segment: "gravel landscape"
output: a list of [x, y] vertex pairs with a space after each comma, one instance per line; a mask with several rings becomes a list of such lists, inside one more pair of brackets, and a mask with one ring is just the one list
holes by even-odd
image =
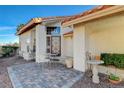
[[9, 78], [8, 74], [7, 67], [14, 65], [28, 63], [33, 61], [26, 62], [28, 61], [26, 61], [21, 58], [14, 56], [15, 57], [1, 58], [0, 59], [0, 88], [12, 88], [13, 87]]
[[75, 83], [72, 87], [75, 88], [124, 88], [124, 81], [119, 84], [113, 84], [109, 82], [108, 77], [107, 75], [99, 73], [99, 78], [100, 76], [99, 80], [100, 78], [100, 83], [98, 84], [94, 84], [92, 81], [92, 75], [91, 71], [87, 71], [86, 73], [85, 71], [84, 77], [80, 80]]

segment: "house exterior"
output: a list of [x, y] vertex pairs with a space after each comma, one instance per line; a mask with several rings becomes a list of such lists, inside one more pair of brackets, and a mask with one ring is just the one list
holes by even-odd
[[[86, 63], [87, 58], [86, 54], [89, 53], [95, 56], [98, 55], [100, 55], [102, 53], [122, 53], [124, 54], [124, 14], [124, 6], [102, 5], [104, 6], [99, 6], [93, 9], [82, 13], [71, 17], [63, 21], [62, 25], [63, 27], [64, 28], [72, 26], [73, 28], [73, 32], [66, 33], [64, 34], [66, 41], [71, 42], [69, 41], [73, 42], [73, 44], [71, 43], [66, 47], [70, 47], [68, 51], [70, 51], [74, 54], [73, 55], [74, 68], [80, 71], [81, 71], [85, 72], [88, 68], [87, 61]], [[105, 73], [108, 71], [106, 68], [100, 68], [99, 71]], [[120, 71], [117, 73], [124, 77], [124, 71]], [[109, 68], [108, 68], [110, 73], [113, 72], [117, 74], [113, 69]]]
[[[41, 18], [35, 18], [30, 21], [21, 29], [17, 33], [18, 36], [19, 34], [20, 48], [20, 53], [24, 58], [28, 60], [36, 58], [36, 62], [45, 62], [45, 54], [48, 53], [58, 53], [60, 57], [61, 56], [69, 56], [73, 58], [73, 65], [74, 69], [84, 72], [88, 69], [87, 58], [87, 53], [89, 53], [93, 55], [94, 56], [98, 56], [102, 53], [124, 53], [124, 6], [102, 5], [104, 6], [98, 6], [95, 8], [87, 11], [80, 14], [68, 17], [61, 17]], [[109, 72], [115, 73], [114, 69], [101, 67], [98, 72], [106, 73], [109, 69]], [[55, 31], [56, 27], [58, 27], [57, 30], [57, 34], [49, 34], [49, 30], [51, 26]], [[124, 71], [118, 70], [118, 74], [124, 78]], [[50, 42], [54, 42], [54, 39], [57, 43], [57, 45]], [[56, 37], [53, 39], [50, 37]], [[60, 46], [58, 47], [56, 49], [56, 46]], [[51, 29], [50, 31], [50, 33], [51, 33]]]
[[[61, 36], [63, 35], [62, 31], [61, 22], [66, 18], [68, 18], [68, 15], [67, 17], [63, 16], [64, 17], [55, 17], [39, 18], [34, 18], [32, 19], [23, 27], [16, 33], [19, 37], [20, 50], [19, 54], [23, 57], [25, 58], [23, 59], [30, 60], [35, 59], [37, 63], [38, 62], [45, 62], [46, 60], [45, 61], [46, 54], [50, 53], [51, 54], [58, 54], [58, 56], [61, 56], [62, 54], [62, 48], [61, 48], [62, 46], [61, 41], [62, 43], [62, 38]], [[66, 29], [65, 29], [64, 28], [63, 32], [67, 32], [65, 31]], [[66, 30], [70, 31], [69, 30], [70, 28]]]

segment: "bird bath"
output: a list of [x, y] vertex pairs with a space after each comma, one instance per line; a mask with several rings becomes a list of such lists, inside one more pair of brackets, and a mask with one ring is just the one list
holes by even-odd
[[87, 63], [92, 65], [93, 66], [92, 70], [93, 76], [92, 77], [92, 81], [95, 83], [99, 83], [99, 79], [97, 66], [100, 64], [101, 64], [105, 63], [101, 60], [88, 60]]

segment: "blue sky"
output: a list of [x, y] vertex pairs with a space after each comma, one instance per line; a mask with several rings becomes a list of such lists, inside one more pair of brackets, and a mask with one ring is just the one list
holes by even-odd
[[78, 6], [67, 5], [63, 6], [58, 5], [58, 6], [43, 5], [35, 6], [37, 5], [27, 6], [29, 5], [25, 6], [24, 5], [18, 6], [19, 5], [13, 6], [12, 5], [6, 6], [4, 5], [3, 7], [1, 4], [0, 9], [0, 44], [3, 43], [1, 44], [9, 43], [18, 42], [18, 37], [16, 36], [15, 35], [17, 25], [24, 23], [24, 24], [32, 18], [36, 17], [40, 17], [57, 16], [65, 16], [77, 14], [87, 10], [91, 9], [96, 6], [88, 6], [84, 5]]

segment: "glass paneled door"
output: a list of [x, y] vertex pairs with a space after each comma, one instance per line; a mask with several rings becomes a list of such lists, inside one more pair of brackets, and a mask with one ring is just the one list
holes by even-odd
[[51, 53], [54, 54], [58, 54], [58, 56], [61, 55], [61, 37], [59, 36], [52, 36], [51, 39]]
[[47, 34], [46, 32], [47, 36], [47, 53], [56, 54], [61, 55], [61, 38], [60, 31], [60, 27], [47, 27]]

